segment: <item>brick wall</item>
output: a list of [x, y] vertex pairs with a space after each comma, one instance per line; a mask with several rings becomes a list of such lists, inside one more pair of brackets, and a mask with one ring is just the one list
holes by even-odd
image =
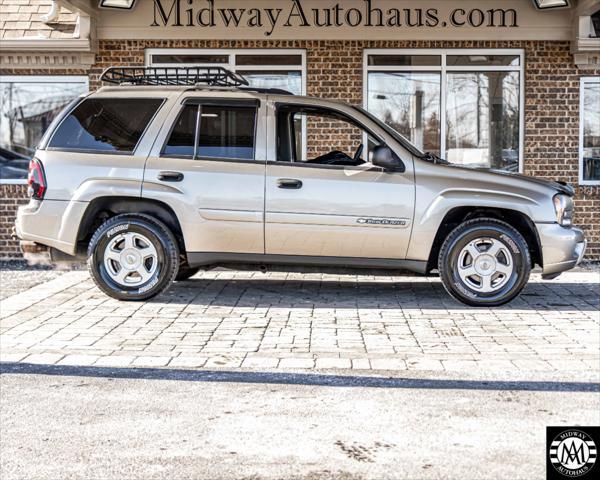
[[[565, 180], [575, 185], [577, 193], [575, 223], [585, 230], [590, 243], [587, 258], [600, 260], [600, 187], [578, 187], [579, 99], [579, 77], [600, 75], [600, 70], [579, 70], [573, 63], [569, 42], [527, 41], [302, 41], [271, 41], [129, 40], [125, 41], [100, 41], [96, 63], [89, 72], [91, 88], [98, 88], [100, 73], [108, 66], [144, 65], [144, 52], [146, 48], [301, 48], [307, 51], [307, 95], [346, 100], [357, 105], [362, 103], [362, 58], [364, 48], [521, 48], [525, 50], [525, 148], [524, 173], [544, 178]], [[24, 73], [17, 71], [6, 71], [2, 73]]]
[[307, 159], [312, 159], [328, 153], [335, 150], [342, 151], [351, 157], [359, 145], [363, 142], [362, 133], [360, 129], [345, 121], [332, 118], [307, 115], [307, 133], [306, 137], [307, 151]]
[[15, 221], [16, 210], [18, 206], [27, 203], [26, 195], [27, 189], [27, 185], [0, 185], [0, 259], [20, 258], [21, 254], [19, 250], [18, 245], [11, 237], [11, 231]]

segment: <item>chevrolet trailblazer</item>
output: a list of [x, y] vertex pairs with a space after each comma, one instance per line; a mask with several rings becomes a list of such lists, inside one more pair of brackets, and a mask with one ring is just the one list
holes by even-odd
[[582, 231], [572, 226], [573, 189], [564, 184], [514, 174], [453, 166], [434, 155], [421, 152], [397, 132], [360, 107], [336, 101], [290, 95], [286, 91], [248, 87], [245, 78], [219, 67], [197, 68], [109, 68], [101, 78], [112, 85], [77, 99], [60, 114], [45, 134], [29, 167], [30, 202], [18, 211], [16, 234], [25, 243], [47, 246], [54, 260], [86, 257], [91, 276], [103, 293], [121, 300], [146, 300], [166, 290], [174, 281], [187, 279], [200, 269], [225, 265], [261, 268], [360, 268], [397, 269], [428, 274], [436, 269], [447, 291], [459, 301], [475, 306], [496, 306], [513, 300], [527, 283], [532, 266], [539, 265], [545, 277], [550, 279], [580, 263], [586, 244]]

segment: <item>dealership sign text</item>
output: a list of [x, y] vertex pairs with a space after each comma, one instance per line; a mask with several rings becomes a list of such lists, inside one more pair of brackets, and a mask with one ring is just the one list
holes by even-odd
[[152, 27], [203, 27], [208, 28], [222, 26], [228, 28], [246, 27], [264, 29], [264, 36], [270, 36], [276, 28], [302, 27], [323, 28], [347, 27], [430, 28], [463, 27], [492, 27], [511, 28], [518, 27], [516, 10], [499, 8], [487, 9], [469, 8], [455, 8], [443, 15], [435, 8], [379, 8], [375, 0], [363, 0], [362, 3], [354, 2], [355, 6], [348, 8], [337, 3], [317, 8], [308, 8], [302, 4], [302, 0], [290, 0], [277, 8], [220, 8], [218, 0], [154, 0], [154, 7]]

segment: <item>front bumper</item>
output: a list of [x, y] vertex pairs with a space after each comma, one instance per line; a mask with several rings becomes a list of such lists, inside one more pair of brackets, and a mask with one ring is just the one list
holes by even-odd
[[552, 276], [573, 268], [579, 264], [583, 259], [587, 244], [583, 231], [577, 228], [565, 228], [555, 223], [553, 224], [536, 224], [542, 249], [543, 271], [543, 276]]

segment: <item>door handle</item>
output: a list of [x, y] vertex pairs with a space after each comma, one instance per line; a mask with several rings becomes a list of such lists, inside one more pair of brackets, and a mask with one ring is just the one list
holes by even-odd
[[158, 173], [158, 180], [168, 182], [178, 182], [183, 181], [184, 177], [183, 173], [179, 172], [169, 171], [163, 171]]
[[287, 179], [283, 178], [277, 180], [277, 184], [278, 188], [287, 189], [298, 189], [302, 188], [303, 184], [301, 180], [293, 179]]

